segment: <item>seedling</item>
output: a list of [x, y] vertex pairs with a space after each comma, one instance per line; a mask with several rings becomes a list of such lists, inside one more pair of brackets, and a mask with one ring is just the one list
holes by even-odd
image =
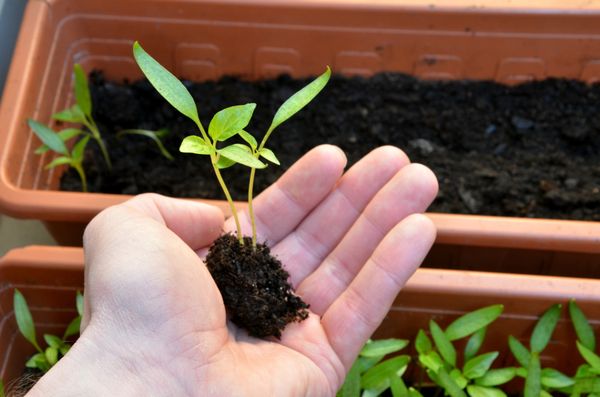
[[78, 315], [68, 326], [61, 338], [54, 335], [44, 334], [43, 337], [48, 346], [43, 350], [38, 343], [36, 335], [34, 322], [26, 300], [19, 290], [15, 289], [13, 301], [14, 311], [16, 320], [20, 333], [39, 351], [24, 364], [29, 368], [36, 368], [45, 373], [58, 362], [58, 360], [68, 352], [72, 345], [66, 340], [71, 336], [79, 334], [80, 330], [81, 317], [83, 312], [83, 295], [78, 292], [76, 298], [76, 304]]
[[171, 155], [162, 143], [161, 138], [164, 138], [170, 131], [164, 128], [157, 131], [148, 130], [144, 129], [128, 129], [119, 131], [116, 135], [118, 139], [126, 135], [133, 135], [144, 136], [149, 138], [155, 142], [161, 154], [170, 161], [174, 160], [173, 156]]
[[[216, 113], [210, 122], [207, 133], [199, 119], [197, 107], [190, 93], [178, 79], [153, 58], [136, 42], [133, 48], [134, 57], [144, 74], [157, 91], [176, 109], [195, 123], [201, 135], [190, 135], [183, 140], [179, 150], [184, 153], [191, 153], [209, 156], [216, 176], [228, 202], [236, 225], [238, 242], [244, 245], [238, 214], [228, 189], [219, 170], [238, 164], [251, 168], [248, 195], [249, 214], [252, 226], [252, 243], [256, 247], [256, 227], [252, 203], [254, 177], [256, 169], [261, 169], [267, 166], [261, 158], [275, 164], [280, 164], [274, 152], [264, 146], [274, 129], [307, 105], [323, 88], [329, 79], [331, 73], [329, 68], [320, 76], [286, 101], [278, 110], [260, 145], [252, 135], [245, 130], [251, 120], [256, 104], [250, 103], [228, 107]], [[236, 143], [223, 147], [219, 145], [238, 135], [246, 144]]]
[[87, 193], [87, 182], [85, 173], [82, 165], [84, 152], [86, 146], [90, 139], [89, 135], [85, 136], [74, 145], [72, 150], [67, 149], [65, 142], [74, 137], [82, 133], [82, 131], [70, 128], [57, 132], [46, 126], [34, 120], [29, 119], [28, 124], [33, 131], [44, 144], [36, 150], [35, 154], [41, 154], [51, 150], [61, 156], [55, 158], [45, 166], [45, 169], [50, 169], [60, 165], [68, 165], [74, 168], [78, 173], [82, 183], [82, 190]]

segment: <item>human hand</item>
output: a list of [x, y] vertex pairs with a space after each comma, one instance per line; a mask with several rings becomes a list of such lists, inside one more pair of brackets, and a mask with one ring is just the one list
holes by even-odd
[[[311, 305], [309, 319], [288, 325], [279, 341], [252, 338], [228, 322], [220, 294], [202, 260], [208, 246], [223, 230], [234, 231], [232, 220], [223, 223], [222, 214], [215, 207], [156, 195], [143, 195], [104, 211], [90, 223], [83, 238], [86, 253], [85, 288], [85, 305], [82, 334], [71, 350], [32, 390], [31, 395], [56, 396], [70, 395], [225, 396], [333, 396], [343, 382], [346, 373], [361, 348], [383, 319], [398, 292], [422, 261], [434, 241], [435, 229], [430, 220], [419, 213], [424, 211], [438, 192], [435, 177], [426, 167], [411, 164], [400, 150], [388, 146], [373, 151], [342, 176], [346, 158], [338, 148], [322, 145], [303, 157], [277, 182], [254, 200], [259, 241], [266, 240], [289, 273], [298, 294]], [[243, 228], [248, 234], [250, 227], [247, 215], [242, 215]]]

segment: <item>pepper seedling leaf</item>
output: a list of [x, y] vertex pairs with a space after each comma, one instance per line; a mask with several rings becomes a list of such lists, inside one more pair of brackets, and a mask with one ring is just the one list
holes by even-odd
[[193, 98], [189, 92], [181, 82], [170, 72], [159, 63], [143, 49], [141, 45], [136, 41], [133, 46], [133, 55], [138, 65], [146, 77], [152, 85], [173, 107], [199, 125], [201, 125], [198, 115], [197, 107]]
[[56, 364], [58, 360], [58, 348], [52, 347], [48, 347], [45, 351], [45, 353], [46, 359], [49, 365], [52, 366]]
[[245, 145], [241, 144], [235, 144], [223, 148], [216, 151], [220, 154], [220, 155], [236, 162], [252, 168], [257, 168], [261, 169], [266, 167], [266, 164], [257, 159], [253, 156], [251, 148]]
[[360, 378], [361, 380], [359, 365], [357, 360], [353, 365], [347, 375], [340, 391], [341, 392], [337, 394], [341, 397], [360, 397]]
[[437, 383], [452, 397], [467, 397], [466, 393], [461, 389], [447, 372], [444, 368], [440, 368], [438, 372], [432, 376], [431, 371], [432, 370], [428, 370], [428, 375], [433, 378], [437, 378]]
[[84, 306], [84, 297], [83, 295], [79, 290], [76, 295], [76, 308], [79, 316], [83, 316]]
[[444, 332], [434, 320], [430, 320], [430, 331], [434, 342], [443, 359], [449, 364], [456, 367], [456, 351], [450, 340], [446, 336]]
[[594, 352], [596, 344], [595, 336], [594, 332], [585, 315], [576, 303], [574, 299], [569, 302], [569, 313], [575, 330], [578, 338], [582, 345]]
[[509, 347], [512, 353], [516, 359], [523, 368], [528, 368], [531, 355], [528, 349], [524, 345], [511, 335], [508, 340]]
[[248, 103], [248, 104], [232, 106], [221, 110], [214, 115], [209, 125], [208, 134], [215, 140], [220, 141], [224, 141], [241, 132], [249, 123], [256, 107], [256, 103]]
[[375, 357], [384, 356], [401, 350], [407, 346], [409, 342], [408, 340], [399, 339], [391, 338], [368, 342], [363, 348], [359, 354], [363, 357]]
[[60, 156], [51, 161], [50, 163], [45, 166], [45, 169], [50, 169], [60, 165], [69, 164], [69, 166], [72, 162], [72, 158], [64, 156]]
[[527, 376], [525, 382], [524, 397], [539, 397], [541, 390], [541, 367], [539, 357], [539, 353], [535, 352], [532, 352], [527, 369]]
[[470, 397], [507, 397], [506, 393], [499, 389], [490, 387], [485, 387], [474, 385], [470, 385], [467, 387], [467, 391]]
[[73, 148], [71, 156], [73, 161], [76, 162], [80, 163], [83, 159], [85, 148], [89, 141], [91, 137], [89, 136], [85, 136], [76, 143]]
[[389, 384], [389, 378], [393, 376], [399, 376], [405, 371], [410, 359], [410, 357], [406, 355], [402, 355], [385, 361], [374, 366], [364, 373], [361, 378], [361, 386], [365, 389], [379, 388], [380, 386]]
[[467, 361], [464, 366], [463, 371], [464, 376], [470, 379], [475, 379], [483, 376], [490, 368], [494, 361], [498, 356], [498, 352], [490, 352], [475, 357]]
[[79, 106], [81, 110], [88, 118], [92, 118], [92, 105], [88, 83], [86, 75], [80, 64], [74, 64], [75, 90], [75, 95], [76, 101]]
[[580, 341], [576, 341], [576, 345], [581, 355], [590, 366], [596, 371], [600, 371], [600, 357], [595, 353], [583, 345]]
[[0, 378], [0, 397], [6, 397], [5, 393], [4, 384], [2, 380]]
[[53, 114], [52, 118], [59, 121], [75, 123], [82, 123], [86, 120], [83, 112], [77, 103], [70, 108], [61, 111]]
[[42, 371], [42, 372], [46, 372], [49, 370], [50, 366], [46, 357], [45, 353], [41, 352], [43, 353], [38, 353], [33, 356], [26, 362], [25, 366], [28, 368], [36, 368]]
[[70, 336], [76, 335], [80, 333], [81, 317], [82, 316], [78, 316], [72, 320], [67, 327], [64, 334], [64, 339], [68, 338]]
[[38, 138], [46, 145], [52, 150], [56, 152], [64, 155], [68, 155], [68, 150], [65, 144], [58, 134], [53, 130], [46, 126], [32, 119], [28, 119], [28, 124]]
[[416, 349], [419, 354], [425, 354], [432, 350], [432, 344], [430, 339], [426, 334], [424, 330], [420, 329], [417, 334], [415, 341], [415, 347]]
[[18, 328], [22, 335], [40, 352], [42, 351], [37, 342], [36, 337], [34, 322], [26, 300], [19, 290], [15, 288], [13, 299], [13, 308]]
[[278, 159], [274, 153], [270, 149], [264, 148], [259, 152], [260, 156], [273, 163], [277, 165], [281, 165]]
[[251, 134], [244, 130], [243, 130], [239, 132], [240, 137], [247, 143], [248, 143], [253, 150], [256, 150], [258, 144], [256, 140]]
[[487, 327], [482, 327], [477, 331], [471, 335], [471, 336], [468, 340], [464, 350], [464, 358], [466, 362], [475, 356], [481, 347], [485, 339]]
[[[85, 132], [82, 131], [82, 130], [74, 128], [68, 128], [58, 132], [57, 134], [63, 142], [65, 142]], [[51, 149], [45, 144], [43, 144], [35, 150], [34, 154], [42, 154], [46, 152]]]
[[531, 351], [537, 353], [541, 353], [545, 348], [550, 340], [558, 321], [562, 307], [560, 304], [555, 304], [546, 311], [537, 322], [532, 333], [530, 344]]
[[195, 135], [191, 135], [184, 138], [180, 146], [179, 151], [183, 153], [190, 153], [202, 155], [210, 155], [214, 151], [213, 147], [202, 138]]
[[54, 335], [49, 334], [45, 334], [43, 335], [45, 342], [49, 345], [47, 346], [58, 348], [63, 344], [63, 341], [58, 337]]
[[313, 100], [325, 86], [329, 80], [331, 74], [331, 70], [328, 66], [325, 72], [299, 91], [294, 94], [283, 103], [277, 111], [268, 130], [270, 132], [287, 120]]
[[575, 384], [574, 380], [559, 371], [555, 369], [549, 368], [544, 368], [541, 372], [541, 383], [544, 387], [553, 388], [563, 388], [571, 386]]
[[162, 155], [169, 160], [173, 161], [174, 157], [170, 154], [161, 141], [160, 137], [164, 136], [168, 134], [168, 130], [163, 129], [156, 131], [141, 129], [128, 129], [119, 131], [116, 135], [118, 139], [124, 135], [138, 135], [147, 137], [154, 141]]
[[446, 328], [445, 333], [447, 338], [452, 341], [465, 337], [488, 325], [497, 319], [503, 311], [503, 305], [494, 305], [482, 308], [466, 314], [456, 319]]
[[482, 386], [496, 386], [504, 384], [508, 382], [513, 379], [516, 375], [516, 369], [513, 367], [507, 367], [509, 368], [493, 369], [488, 371], [481, 377], [475, 380], [475, 384]]

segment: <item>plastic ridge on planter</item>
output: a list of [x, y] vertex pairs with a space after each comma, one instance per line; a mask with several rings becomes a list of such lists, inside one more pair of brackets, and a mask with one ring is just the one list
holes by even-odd
[[[24, 121], [29, 117], [48, 123], [51, 114], [72, 104], [71, 75], [73, 63], [78, 62], [87, 70], [102, 69], [108, 79], [140, 78], [141, 74], [131, 55], [132, 42], [139, 39], [157, 59], [179, 76], [194, 80], [213, 79], [226, 74], [255, 79], [288, 73], [296, 77], [318, 74], [326, 63], [337, 73], [367, 75], [383, 71], [406, 72], [425, 79], [491, 79], [508, 84], [554, 76], [580, 79], [589, 82], [600, 80], [600, 0], [571, 4], [556, 0], [545, 0], [531, 5], [523, 0], [506, 1], [482, 0], [474, 3], [464, 0], [453, 0], [442, 4], [421, 4], [416, 0], [393, 1], [323, 0], [188, 1], [180, 0], [135, 0], [123, 2], [60, 0], [32, 0], [28, 4], [5, 90], [0, 119], [0, 210], [15, 217], [42, 219], [61, 244], [79, 244], [84, 225], [102, 209], [128, 199], [125, 195], [64, 192], [58, 191], [59, 176], [63, 169], [43, 170], [50, 154], [39, 156], [32, 153], [39, 143]], [[439, 259], [452, 247], [452, 258], [471, 255], [469, 247], [491, 247], [496, 249], [496, 258], [508, 258], [527, 265], [519, 271], [535, 273], [559, 272], [545, 254], [543, 261], [533, 262], [531, 256], [515, 256], [518, 250], [555, 253], [563, 259], [569, 252], [590, 254], [589, 260], [600, 266], [600, 223], [445, 214], [429, 214], [438, 228], [438, 243], [431, 254]], [[502, 270], [506, 262], [497, 262], [497, 267], [481, 267], [487, 270]], [[223, 201], [210, 201], [227, 210]]]
[[[398, 296], [392, 308], [373, 338], [385, 338], [392, 337], [413, 339], [420, 328], [426, 328], [430, 319], [434, 318], [440, 325], [445, 326], [460, 315], [484, 306], [494, 304], [502, 304], [506, 307], [501, 317], [488, 328], [484, 350], [499, 350], [500, 358], [495, 365], [514, 365], [506, 343], [509, 333], [523, 341], [527, 341], [539, 315], [554, 303], [566, 303], [574, 297], [596, 330], [600, 324], [600, 280], [579, 279], [543, 276], [532, 276], [432, 269], [419, 269]], [[7, 383], [21, 375], [26, 361], [34, 352], [34, 348], [18, 333], [12, 306], [14, 287], [19, 288], [28, 301], [36, 324], [38, 336], [43, 332], [61, 334], [75, 315], [74, 300], [77, 291], [83, 287], [83, 252], [81, 248], [32, 246], [26, 248], [13, 250], [0, 260], [0, 359], [0, 378]], [[574, 351], [575, 334], [565, 308], [556, 331], [542, 357], [543, 364], [571, 374], [582, 361]]]

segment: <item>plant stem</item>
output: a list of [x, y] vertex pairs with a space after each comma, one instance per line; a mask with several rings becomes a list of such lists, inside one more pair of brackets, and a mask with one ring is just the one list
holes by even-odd
[[248, 191], [248, 210], [252, 228], [252, 244], [254, 249], [256, 248], [257, 240], [257, 236], [256, 225], [253, 207], [253, 187], [255, 174], [256, 170], [255, 168], [251, 168], [249, 184]]
[[92, 137], [96, 140], [100, 148], [109, 170], [112, 170], [112, 165], [107, 149], [98, 129], [94, 121], [90, 122], [84, 122], [84, 123], [92, 133]]
[[85, 174], [81, 164], [75, 164], [74, 163], [73, 168], [75, 168], [79, 175], [82, 183], [82, 191], [84, 192], [88, 192], [87, 187], [87, 182]]
[[240, 244], [244, 245], [243, 237], [241, 229], [241, 225], [239, 219], [233, 200], [217, 166], [218, 159], [217, 155], [211, 154], [211, 160], [215, 174], [224, 193], [228, 202], [236, 225], [237, 235]]

